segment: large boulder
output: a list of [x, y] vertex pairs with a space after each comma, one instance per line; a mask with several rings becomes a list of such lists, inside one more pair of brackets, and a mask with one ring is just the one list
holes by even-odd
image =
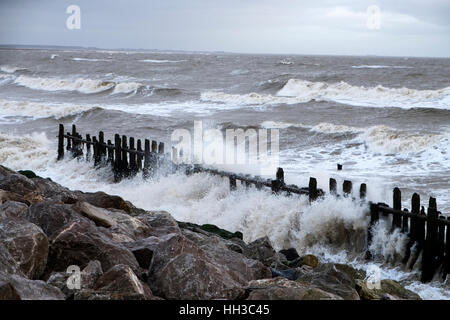
[[288, 262], [284, 254], [276, 252], [267, 236], [258, 239], [244, 246], [243, 254], [251, 259], [257, 260], [261, 262], [268, 267], [280, 270], [285, 270], [289, 269]]
[[379, 288], [367, 286], [367, 282], [359, 278], [356, 282], [356, 288], [362, 300], [421, 300], [420, 296], [413, 292], [409, 290], [404, 288], [399, 282], [392, 280], [384, 279], [380, 281], [380, 286]]
[[136, 241], [136, 245], [141, 247], [146, 246], [154, 252], [148, 275], [148, 284], [155, 295], [168, 299], [191, 299], [195, 300], [204, 299], [235, 299], [241, 297], [244, 293], [243, 284], [236, 279], [240, 278], [231, 270], [225, 267], [215, 260], [203, 250], [194, 243], [182, 235], [175, 233], [159, 236]]
[[81, 271], [80, 276], [80, 289], [74, 288], [69, 288], [67, 282], [72, 273], [68, 272], [53, 272], [47, 281], [47, 283], [60, 289], [64, 294], [67, 299], [73, 297], [75, 293], [79, 290], [92, 290], [95, 284], [99, 277], [103, 275], [101, 264], [98, 260], [94, 260], [89, 262], [87, 266]]
[[85, 193], [78, 191], [74, 193], [77, 196], [78, 200], [82, 201], [87, 202], [94, 206], [107, 209], [112, 208], [122, 210], [128, 213], [130, 213], [133, 211], [134, 207], [130, 202], [126, 201], [120, 197], [113, 195], [109, 195], [103, 192]]
[[7, 201], [0, 205], [0, 217], [24, 218], [25, 218], [26, 214], [28, 210], [28, 205], [24, 204], [23, 202], [13, 201]]
[[8, 169], [4, 167], [0, 167], [0, 189], [14, 193], [23, 196], [33, 193], [37, 190], [35, 183], [30, 179], [22, 175]]
[[309, 272], [301, 273], [296, 281], [308, 283], [327, 292], [329, 292], [339, 296], [347, 300], [359, 300], [360, 298], [355, 288], [355, 281], [347, 272], [343, 271], [333, 263], [325, 263], [312, 270]]
[[88, 222], [89, 220], [78, 213], [73, 209], [73, 205], [59, 203], [54, 201], [46, 201], [31, 205], [26, 215], [27, 220], [39, 226], [49, 238], [53, 237], [55, 234], [59, 234], [64, 227], [71, 222]]
[[91, 260], [99, 260], [103, 270], [107, 270], [117, 264], [124, 264], [130, 266], [133, 271], [139, 274], [141, 270], [136, 259], [132, 253], [122, 245], [113, 241], [112, 236], [106, 229], [98, 228], [91, 222], [77, 221], [68, 224], [58, 233], [51, 237], [48, 267], [48, 271], [65, 271], [69, 265], [76, 265], [83, 269]]
[[24, 219], [10, 218], [0, 218], [0, 245], [6, 247], [20, 267], [22, 271], [28, 278], [37, 279], [41, 276], [45, 269], [48, 255], [49, 245], [47, 237], [40, 228]]
[[177, 222], [168, 212], [164, 211], [147, 211], [147, 212], [136, 217], [150, 227], [149, 231], [147, 232], [148, 236], [155, 236], [157, 237], [163, 235], [174, 233], [181, 234], [181, 230]]
[[226, 240], [214, 234], [207, 236], [200, 233], [196, 233], [188, 230], [184, 230], [183, 233], [186, 237], [197, 245], [212, 259], [221, 266], [221, 268], [228, 271], [235, 279], [235, 280], [244, 285], [245, 284], [252, 280], [266, 278], [270, 278], [271, 274], [270, 269], [261, 262], [253, 259], [248, 258], [242, 254], [229, 249], [229, 240]]
[[147, 284], [144, 283], [137, 277], [129, 266], [118, 264], [110, 269], [101, 276], [97, 281], [94, 288], [96, 291], [105, 292], [113, 292], [123, 294], [133, 294], [142, 295], [146, 298], [152, 298], [153, 294]]
[[8, 249], [4, 245], [0, 245], [0, 271], [2, 271], [8, 274], [16, 274], [24, 277], [25, 276], [21, 270], [19, 265], [16, 261], [12, 256]]
[[40, 280], [31, 280], [15, 274], [10, 274], [0, 271], [0, 299], [33, 300], [64, 300], [65, 298], [64, 294], [59, 289]]
[[281, 277], [270, 279], [255, 280], [250, 282], [247, 288], [249, 293], [248, 300], [342, 300], [341, 297], [329, 292], [317, 288], [306, 283], [302, 283], [291, 281]]
[[26, 200], [25, 200], [23, 196], [18, 194], [14, 192], [4, 190], [0, 190], [0, 204], [11, 201], [18, 202], [28, 205], [30, 203]]

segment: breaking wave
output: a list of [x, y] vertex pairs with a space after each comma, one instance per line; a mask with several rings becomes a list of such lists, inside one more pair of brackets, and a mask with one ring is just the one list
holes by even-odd
[[324, 82], [312, 82], [304, 80], [294, 79], [290, 79], [282, 89], [276, 94], [279, 96], [301, 98], [312, 100], [335, 101], [352, 105], [378, 107], [397, 107], [406, 108], [421, 107], [445, 109], [450, 110], [450, 87], [436, 90], [420, 90], [405, 88], [390, 88], [379, 85], [375, 87], [354, 86], [342, 81], [338, 83], [329, 84]]
[[113, 94], [124, 93], [130, 93], [135, 91], [145, 85], [135, 82], [119, 82], [88, 79], [79, 78], [74, 80], [68, 79], [46, 78], [39, 78], [24, 76], [20, 76], [14, 80], [15, 84], [26, 87], [31, 89], [49, 91], [77, 91], [81, 93], [88, 94], [97, 93], [113, 89]]
[[24, 101], [13, 101], [0, 99], [0, 122], [8, 123], [9, 122], [18, 122], [22, 121], [16, 117], [22, 117], [34, 119], [52, 117], [59, 119], [64, 117], [78, 114], [89, 110], [95, 107], [87, 106], [64, 104], [59, 104], [43, 103]]
[[201, 99], [205, 101], [210, 101], [226, 103], [244, 104], [289, 104], [304, 103], [312, 101], [332, 101], [356, 106], [379, 107], [396, 107], [408, 109], [413, 108], [433, 108], [450, 110], [450, 87], [434, 90], [420, 90], [405, 88], [388, 88], [380, 85], [375, 87], [353, 86], [343, 81], [331, 84], [324, 82], [313, 82], [304, 80], [290, 79], [278, 92], [275, 96], [270, 94], [261, 94], [252, 92], [247, 94], [231, 94], [222, 92], [210, 91], [201, 94]]
[[0, 70], [3, 72], [11, 74], [17, 72], [17, 71], [21, 71], [26, 70], [26, 68], [11, 66], [5, 65], [0, 67]]

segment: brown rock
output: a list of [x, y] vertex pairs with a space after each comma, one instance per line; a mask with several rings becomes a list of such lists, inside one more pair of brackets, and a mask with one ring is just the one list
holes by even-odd
[[65, 296], [59, 289], [48, 284], [43, 281], [39, 280], [30, 280], [15, 274], [8, 274], [4, 272], [0, 271], [0, 285], [3, 289], [8, 298], [12, 299], [14, 298], [18, 299], [20, 297], [21, 300], [64, 300]]
[[107, 209], [112, 208], [122, 210], [130, 214], [134, 208], [130, 202], [124, 200], [118, 196], [109, 195], [103, 192], [89, 193], [75, 192], [77, 198], [82, 201], [87, 202], [94, 206]]
[[178, 234], [169, 234], [158, 238], [152, 237], [138, 241], [139, 245], [144, 245], [151, 249], [154, 253], [148, 276], [148, 284], [155, 295], [168, 299], [234, 299], [244, 295], [244, 290], [242, 284], [237, 281], [238, 276], [231, 274], [234, 272], [226, 269], [213, 259], [194, 243], [183, 236]]
[[86, 202], [77, 202], [73, 208], [79, 213], [85, 217], [93, 221], [97, 226], [101, 226], [107, 228], [109, 228], [117, 224], [109, 215], [109, 212], [105, 209], [94, 206]]
[[28, 210], [28, 206], [25, 204], [21, 202], [13, 201], [7, 201], [0, 205], [0, 217], [21, 218], [25, 218], [26, 214]]
[[108, 292], [112, 292], [124, 294], [134, 294], [143, 295], [149, 298], [151, 298], [153, 295], [148, 285], [140, 281], [129, 266], [123, 265], [118, 264], [111, 268], [98, 279], [95, 285], [94, 289], [97, 291]]
[[107, 270], [117, 264], [124, 264], [130, 266], [134, 272], [140, 272], [140, 269], [134, 256], [130, 251], [120, 244], [116, 243], [111, 239], [111, 235], [107, 231], [95, 227], [92, 222], [88, 222], [80, 221], [67, 224], [59, 233], [54, 235], [51, 239], [48, 269], [54, 271], [65, 271], [69, 265], [77, 265], [82, 269], [92, 260], [100, 260], [103, 270]]
[[296, 281], [309, 283], [313, 286], [328, 292], [339, 296], [347, 300], [360, 300], [359, 296], [355, 288], [355, 281], [346, 273], [340, 270], [332, 263], [327, 263], [319, 266], [312, 270], [311, 272], [300, 274]]
[[32, 279], [38, 279], [44, 271], [46, 266], [49, 246], [47, 237], [39, 227], [23, 219], [11, 218], [0, 218], [0, 244], [8, 249], [8, 250], [12, 256], [19, 265], [23, 273], [28, 277]]
[[302, 283], [291, 281], [281, 277], [276, 278], [251, 281], [247, 289], [250, 292], [247, 300], [342, 300], [342, 298], [336, 295], [311, 286], [306, 283]]

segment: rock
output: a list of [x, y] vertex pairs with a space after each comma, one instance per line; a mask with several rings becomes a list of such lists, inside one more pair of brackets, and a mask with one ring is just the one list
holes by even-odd
[[213, 259], [194, 243], [182, 235], [174, 233], [158, 237], [150, 237], [137, 242], [141, 245], [145, 245], [152, 250], [154, 253], [148, 276], [148, 283], [153, 293], [158, 296], [168, 299], [190, 299], [194, 300], [205, 299], [235, 299], [242, 296], [245, 291], [241, 283], [237, 280], [240, 275], [225, 267]]
[[[121, 210], [115, 209], [109, 209], [106, 211], [110, 219], [111, 218], [114, 222], [114, 225], [109, 229], [113, 234], [120, 242], [133, 241], [146, 238], [153, 235], [155, 233], [153, 229], [146, 223], [145, 219], [140, 219], [137, 217], [133, 217]], [[126, 241], [125, 238], [129, 238]]]
[[39, 280], [30, 280], [15, 274], [8, 274], [4, 272], [0, 271], [0, 291], [3, 291], [3, 293], [7, 294], [7, 298], [11, 299], [16, 298], [20, 298], [20, 300], [64, 300], [65, 296], [59, 289], [48, 284], [43, 281]]
[[[229, 270], [235, 279], [244, 285], [248, 283], [248, 281], [258, 279], [271, 277], [270, 269], [265, 266], [259, 261], [247, 258], [246, 256], [235, 251], [229, 249], [231, 241], [222, 238], [214, 234], [210, 234], [210, 236], [189, 231], [184, 229], [183, 233], [186, 237], [200, 247], [205, 253], [225, 270]], [[244, 242], [238, 239], [235, 240]]]
[[300, 257], [295, 248], [288, 248], [290, 249], [281, 250], [280, 253], [284, 255], [288, 261], [292, 261]]
[[36, 192], [40, 194], [45, 200], [52, 200], [56, 202], [59, 202], [67, 204], [75, 204], [78, 200], [76, 193], [50, 180], [50, 179], [37, 178], [32, 180], [36, 187]]
[[36, 178], [40, 177], [36, 175], [33, 171], [29, 170], [20, 170], [16, 172], [18, 172], [18, 173], [23, 175], [30, 179]]
[[0, 272], [4, 272], [8, 274], [14, 274], [19, 275], [25, 277], [25, 276], [21, 270], [19, 265], [12, 256], [9, 251], [4, 245], [0, 245]]
[[283, 270], [279, 270], [271, 268], [272, 276], [273, 277], [283, 277], [289, 280], [296, 280], [298, 276], [297, 275], [297, 271], [294, 269]]
[[113, 292], [123, 294], [132, 294], [143, 295], [148, 298], [151, 298], [153, 295], [150, 289], [146, 284], [141, 282], [139, 279], [133, 272], [129, 266], [118, 264], [111, 268], [98, 279], [95, 285], [94, 289], [97, 291], [109, 292]]
[[0, 281], [0, 300], [21, 300], [20, 294], [17, 292], [13, 285], [9, 282]]
[[399, 282], [393, 280], [389, 280], [385, 279], [380, 281], [380, 289], [374, 288], [369, 288], [365, 280], [358, 279], [356, 282], [356, 289], [360, 296], [362, 300], [421, 300], [420, 296], [413, 292], [409, 290], [404, 288]]
[[0, 169], [0, 189], [14, 193], [23, 196], [33, 193], [38, 189], [32, 180], [20, 174], [8, 172]]
[[82, 290], [91, 290], [94, 286], [99, 277], [103, 274], [100, 262], [96, 260], [90, 261], [88, 265], [81, 271], [80, 276], [81, 276], [80, 283], [80, 289], [75, 288], [71, 289], [67, 286], [67, 281], [72, 274], [67, 272], [53, 272], [47, 281], [47, 284], [54, 286], [60, 289], [64, 294], [67, 300], [68, 299], [72, 298], [77, 291]]
[[27, 277], [33, 279], [38, 279], [44, 271], [46, 266], [49, 247], [47, 236], [44, 233], [39, 227], [23, 219], [11, 218], [0, 218], [0, 244], [8, 249], [11, 255], [19, 265], [20, 268]]
[[91, 222], [71, 222], [51, 238], [48, 268], [49, 271], [65, 271], [69, 265], [77, 265], [82, 269], [92, 260], [99, 260], [102, 266], [103, 270], [107, 270], [117, 264], [124, 264], [130, 266], [133, 271], [140, 273], [140, 269], [137, 261], [132, 253], [122, 245], [114, 242], [111, 235], [105, 230], [98, 228]]
[[342, 298], [334, 294], [327, 292], [304, 283], [295, 282], [279, 277], [277, 278], [251, 281], [247, 288], [249, 292], [248, 300], [342, 300]]
[[85, 217], [93, 221], [97, 226], [101, 226], [107, 228], [113, 227], [117, 223], [109, 215], [106, 209], [96, 207], [86, 202], [79, 201], [75, 204], [73, 208], [79, 213]]
[[360, 300], [358, 293], [355, 288], [355, 281], [346, 273], [339, 270], [333, 263], [326, 263], [317, 267], [308, 273], [300, 274], [296, 281], [301, 282], [305, 282], [325, 291], [339, 296], [347, 300]]
[[91, 290], [78, 290], [74, 296], [74, 300], [162, 300], [161, 298], [153, 296], [150, 298], [142, 294], [128, 293], [106, 292], [102, 292]]
[[168, 212], [162, 211], [149, 211], [136, 217], [151, 228], [148, 236], [156, 236], [156, 237], [173, 233], [181, 234], [181, 230], [177, 222]]
[[309, 254], [301, 257], [300, 260], [301, 265], [306, 265], [311, 267], [314, 268], [318, 267], [320, 264], [319, 260], [316, 256]]
[[248, 257], [260, 261], [267, 266], [271, 266], [275, 256], [276, 256], [276, 252], [272, 246], [268, 237], [264, 237], [256, 240], [248, 244], [245, 249], [244, 254]]
[[42, 228], [46, 235], [50, 238], [59, 233], [69, 222], [82, 222], [80, 221], [88, 222], [89, 220], [79, 214], [74, 210], [72, 205], [58, 203], [54, 201], [44, 201], [46, 202], [36, 203], [31, 205], [26, 215], [26, 219]]
[[128, 213], [132, 212], [134, 208], [132, 204], [118, 196], [109, 195], [103, 192], [89, 193], [75, 192], [79, 200], [86, 202], [97, 207], [108, 209], [108, 208], [112, 208], [122, 210]]
[[139, 264], [139, 266], [145, 270], [149, 270], [153, 256], [153, 251], [150, 247], [146, 246], [146, 242], [144, 241], [140, 241], [142, 242], [130, 242], [124, 243], [124, 246], [128, 248], [134, 255]]
[[23, 196], [18, 194], [14, 192], [4, 190], [0, 190], [0, 204], [2, 204], [6, 202], [12, 202], [10, 201], [22, 203], [28, 206], [30, 203], [26, 200], [25, 200]]
[[25, 204], [21, 202], [13, 201], [9, 201], [9, 200], [0, 205], [0, 217], [21, 218], [25, 218], [26, 213], [28, 210], [28, 206]]
[[243, 254], [249, 258], [257, 260], [261, 262], [266, 266], [275, 269], [282, 270], [286, 270], [291, 268], [287, 266], [288, 262], [284, 255], [275, 251], [268, 237], [264, 237], [256, 240], [244, 246]]

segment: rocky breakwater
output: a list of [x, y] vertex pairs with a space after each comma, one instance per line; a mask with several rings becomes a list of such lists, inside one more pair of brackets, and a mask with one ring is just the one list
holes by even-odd
[[[138, 299], [149, 300], [172, 299], [229, 299], [233, 300], [256, 299], [417, 299], [419, 297], [391, 280], [376, 292], [365, 287], [363, 273], [348, 266], [328, 263], [322, 264], [312, 255], [299, 256], [294, 248], [276, 252], [266, 237], [250, 243], [245, 243], [240, 232], [232, 233], [212, 225], [201, 226], [189, 223], [177, 222], [168, 212], [153, 212], [140, 209], [119, 197], [100, 192], [90, 193], [70, 190], [48, 179], [41, 178], [27, 171], [19, 173], [0, 166], [0, 299], [90, 299]], [[74, 266], [80, 273], [67, 273]]]

